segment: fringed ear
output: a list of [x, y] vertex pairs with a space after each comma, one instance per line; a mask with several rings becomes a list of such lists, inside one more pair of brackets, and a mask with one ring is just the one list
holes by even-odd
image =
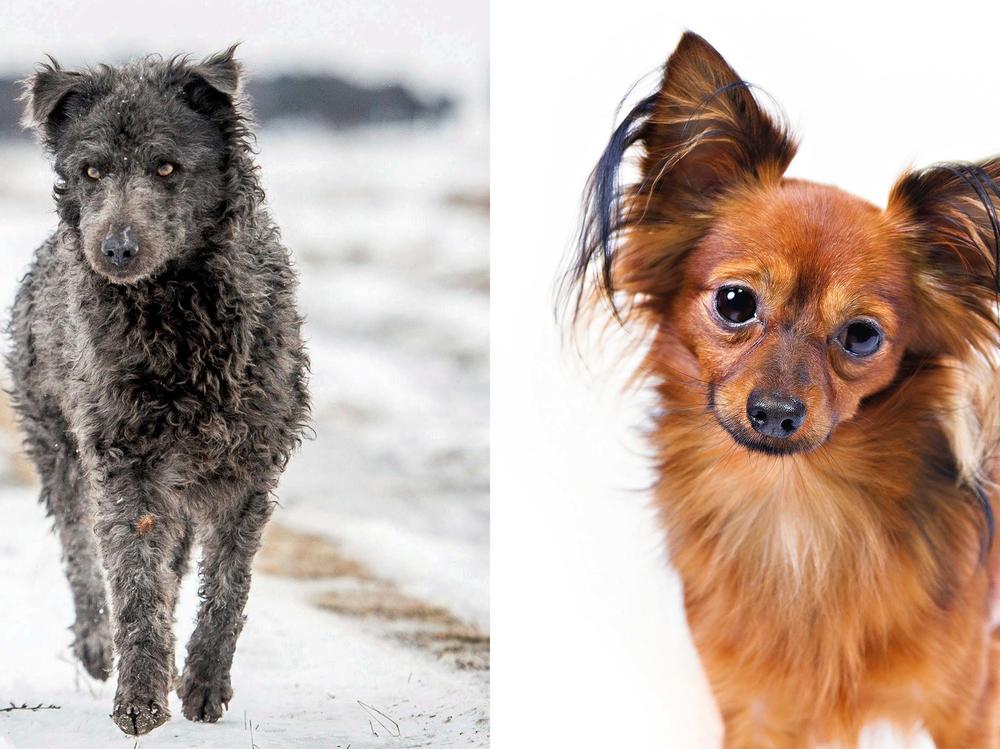
[[[642, 133], [646, 151], [642, 164], [642, 189], [649, 192], [659, 191], [668, 207], [685, 208], [688, 200], [699, 204], [721, 191], [748, 180], [780, 177], [794, 156], [796, 145], [783, 128], [762, 110], [753, 96], [750, 84], [741, 79], [714, 48], [698, 35], [687, 32], [667, 62], [660, 92]], [[680, 206], [668, 206], [672, 201], [682, 201]]]
[[[630, 303], [655, 294], [668, 295], [677, 281], [676, 264], [708, 230], [717, 198], [724, 192], [755, 181], [779, 179], [795, 154], [796, 142], [758, 105], [749, 86], [702, 37], [687, 31], [665, 65], [660, 91], [637, 104], [616, 129], [588, 184], [578, 250], [567, 276], [566, 288], [577, 288], [574, 311], [578, 313], [586, 297], [587, 277], [592, 270], [595, 290], [609, 301], [616, 317], [621, 310], [614, 294], [620, 290]], [[635, 145], [643, 146], [638, 183], [623, 190], [619, 186], [619, 172], [626, 152]]]
[[192, 74], [199, 76], [210, 86], [219, 92], [231, 97], [237, 96], [241, 88], [243, 72], [241, 63], [235, 59], [235, 53], [240, 43], [235, 43], [225, 50], [210, 56], [201, 63], [191, 68]]
[[21, 82], [22, 90], [21, 100], [25, 102], [21, 123], [26, 128], [34, 129], [45, 145], [53, 149], [63, 125], [75, 110], [83, 109], [88, 74], [77, 71], [63, 70], [54, 58], [49, 57], [49, 63], [40, 64], [32, 76]]
[[900, 217], [911, 242], [918, 267], [917, 295], [927, 314], [920, 316], [931, 328], [923, 332], [933, 349], [960, 356], [970, 347], [990, 355], [998, 342], [997, 314], [1000, 301], [1000, 222], [998, 216], [1000, 193], [996, 180], [1000, 179], [1000, 158], [976, 164], [943, 164], [904, 174], [892, 189], [889, 200], [889, 210]]
[[234, 58], [238, 44], [234, 44], [227, 49], [209, 57], [199, 64], [189, 66], [184, 69], [183, 89], [190, 105], [196, 111], [213, 118], [225, 112], [231, 111], [242, 89], [243, 75], [242, 65]]

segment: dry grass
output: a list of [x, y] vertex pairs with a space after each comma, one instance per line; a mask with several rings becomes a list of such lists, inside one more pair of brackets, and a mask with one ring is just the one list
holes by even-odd
[[340, 579], [345, 585], [323, 592], [313, 599], [317, 606], [342, 616], [371, 620], [389, 636], [412, 647], [417, 647], [461, 669], [489, 670], [490, 637], [441, 606], [429, 603], [401, 592], [393, 582], [378, 577], [360, 563], [347, 556], [332, 542], [322, 537], [294, 530], [273, 522], [267, 531], [257, 567], [268, 574], [303, 580]]
[[315, 580], [331, 578], [350, 578], [360, 580], [371, 580], [374, 576], [364, 565], [346, 556], [331, 542], [319, 536], [292, 530], [277, 523], [271, 523], [266, 530], [262, 548], [257, 558], [257, 567], [263, 572], [276, 576], [305, 580]]
[[484, 213], [488, 215], [490, 211], [490, 196], [489, 192], [470, 192], [464, 193], [454, 192], [446, 195], [444, 201], [446, 205], [469, 209]]
[[438, 631], [428, 630], [399, 635], [399, 639], [432, 653], [442, 660], [450, 662], [461, 670], [490, 670], [490, 638], [474, 627], [467, 625], [455, 627]]
[[406, 596], [392, 586], [356, 590], [330, 591], [319, 596], [315, 601], [320, 607], [343, 615], [360, 618], [372, 617], [386, 621], [407, 621], [452, 626], [460, 624], [459, 620], [446, 609]]
[[[5, 390], [0, 390], [0, 480], [8, 484], [29, 486], [35, 484], [37, 480], [35, 472], [33, 467], [21, 448], [21, 437], [9, 399]], [[4, 382], [0, 383], [5, 389], [9, 384]]]

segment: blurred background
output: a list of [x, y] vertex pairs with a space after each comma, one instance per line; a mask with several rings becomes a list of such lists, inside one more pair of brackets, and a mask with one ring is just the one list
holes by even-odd
[[[18, 127], [17, 84], [47, 52], [67, 67], [119, 61], [144, 53], [207, 55], [238, 40], [259, 122], [259, 160], [270, 206], [301, 274], [300, 300], [313, 367], [311, 383], [316, 439], [305, 444], [282, 479], [277, 510], [261, 554], [233, 673], [236, 696], [224, 721], [215, 727], [187, 723], [172, 696], [173, 721], [137, 743], [144, 747], [250, 747], [487, 746], [489, 735], [489, 546], [488, 399], [489, 56], [487, 0], [281, 2], [132, 4], [12, 0], [0, 9], [0, 293], [4, 318], [33, 251], [56, 225], [50, 167], [32, 138]], [[132, 746], [108, 719], [115, 684], [89, 681], [70, 655], [72, 608], [54, 536], [40, 506], [32, 469], [18, 454], [19, 438], [5, 401], [0, 410], [0, 701], [0, 748]], [[192, 626], [196, 584], [187, 580], [178, 612], [179, 659]]]

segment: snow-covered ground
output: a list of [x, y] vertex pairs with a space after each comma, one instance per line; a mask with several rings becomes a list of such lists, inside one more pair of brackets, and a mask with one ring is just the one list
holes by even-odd
[[[313, 372], [311, 383], [316, 439], [305, 444], [282, 479], [274, 532], [265, 542], [234, 667], [235, 699], [220, 725], [187, 723], [172, 696], [173, 721], [138, 742], [139, 747], [416, 747], [487, 746], [489, 733], [488, 239], [489, 199], [486, 113], [481, 111], [435, 129], [398, 127], [342, 133], [286, 128], [260, 133], [260, 163], [271, 207], [298, 262]], [[60, 708], [0, 712], [0, 748], [63, 747], [86, 749], [134, 745], [108, 720], [115, 684], [89, 681], [69, 653], [71, 602], [58, 560], [60, 554], [23, 463], [11, 456], [17, 440], [8, 424], [0, 432], [0, 703]], [[33, 249], [53, 226], [48, 165], [31, 143], [0, 143], [0, 265], [0, 299], [9, 300]], [[179, 655], [193, 624], [196, 581], [188, 579], [178, 609]]]

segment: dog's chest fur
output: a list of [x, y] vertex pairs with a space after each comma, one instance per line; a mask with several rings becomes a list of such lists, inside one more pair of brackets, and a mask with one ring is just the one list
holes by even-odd
[[[39, 309], [32, 319], [32, 343], [38, 363], [37, 382], [71, 419], [73, 436], [82, 448], [81, 460], [103, 470], [118, 457], [148, 461], [150, 465], [172, 465], [167, 482], [180, 486], [229, 482], [243, 483], [254, 471], [282, 464], [296, 440], [304, 414], [304, 355], [298, 329], [300, 322], [292, 301], [294, 278], [284, 257], [265, 245], [218, 249], [202, 261], [171, 269], [137, 286], [114, 285], [92, 273], [76, 248], [73, 236], [63, 231], [39, 257], [34, 298]], [[181, 462], [170, 459], [181, 450]], [[267, 265], [267, 274], [253, 271]]]
[[[693, 636], [724, 711], [747, 694], [759, 694], [763, 723], [782, 722], [767, 706], [820, 724], [836, 725], [849, 737], [870, 718], [893, 713], [893, 701], [903, 688], [933, 705], [943, 680], [935, 671], [935, 655], [980, 634], [982, 623], [970, 617], [988, 582], [979, 554], [981, 521], [973, 492], [959, 485], [947, 438], [934, 418], [915, 404], [884, 404], [902, 414], [891, 429], [875, 426], [890, 422], [884, 418], [841, 427], [841, 432], [817, 453], [779, 458], [734, 448], [727, 434], [711, 427], [711, 414], [696, 413], [696, 396], [665, 388], [668, 405], [653, 435], [662, 469], [656, 497], [668, 534], [670, 555], [684, 582], [686, 607]], [[936, 373], [907, 388], [918, 400], [922, 389], [934, 390]]]

